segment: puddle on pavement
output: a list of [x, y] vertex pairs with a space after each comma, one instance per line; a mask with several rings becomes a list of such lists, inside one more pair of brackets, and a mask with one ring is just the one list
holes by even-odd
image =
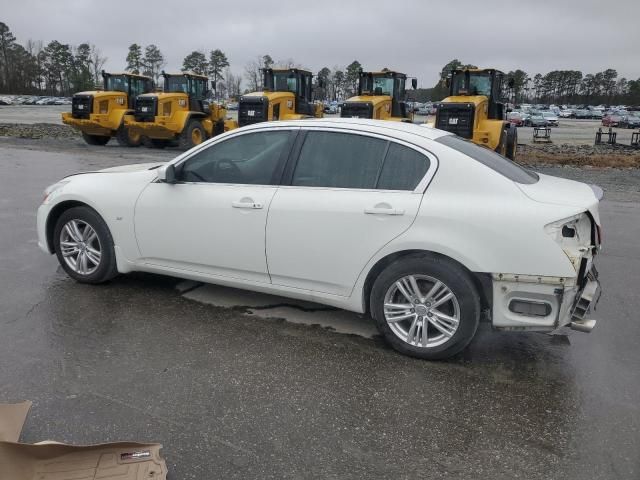
[[247, 314], [264, 318], [281, 318], [292, 323], [310, 325], [318, 325], [339, 333], [358, 335], [367, 338], [373, 338], [378, 332], [372, 320], [359, 314], [314, 303], [261, 293], [241, 290], [227, 287], [190, 281], [182, 281], [175, 288], [186, 298], [198, 302], [226, 308], [243, 308]]

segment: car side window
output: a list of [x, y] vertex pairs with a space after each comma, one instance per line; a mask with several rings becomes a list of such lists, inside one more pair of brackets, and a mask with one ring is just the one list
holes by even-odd
[[428, 171], [430, 164], [428, 157], [411, 148], [395, 143], [391, 143], [387, 153], [377, 186], [378, 189], [393, 190], [414, 190]]
[[213, 145], [197, 153], [188, 159], [180, 166], [176, 175], [178, 181], [191, 182], [224, 183], [269, 185], [278, 184], [282, 172], [284, 156], [288, 151], [289, 140], [293, 132], [289, 130], [279, 130], [277, 131], [259, 132], [235, 136]]
[[365, 189], [375, 189], [376, 180], [382, 164], [387, 145], [387, 141], [372, 137], [357, 134], [319, 131], [308, 131], [295, 168], [291, 184], [295, 186]]

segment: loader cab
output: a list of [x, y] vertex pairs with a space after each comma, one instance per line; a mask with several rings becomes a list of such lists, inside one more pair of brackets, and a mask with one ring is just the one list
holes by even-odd
[[504, 78], [504, 73], [494, 69], [461, 69], [452, 71], [449, 87], [451, 97], [476, 96], [483, 96], [488, 98], [488, 115], [488, 119], [505, 120], [505, 104], [501, 102], [502, 85]]
[[295, 98], [295, 113], [312, 116], [315, 114], [312, 98], [312, 73], [308, 71], [294, 68], [288, 69], [278, 69], [266, 68], [262, 70], [263, 72], [263, 84], [265, 92], [289, 92], [294, 94]]
[[140, 75], [125, 73], [119, 74], [103, 72], [102, 71], [103, 81], [103, 87], [105, 92], [113, 91], [124, 92], [127, 96], [128, 108], [133, 109], [135, 100], [138, 95], [153, 91], [153, 80], [149, 77]]
[[406, 107], [404, 102], [406, 95], [406, 80], [407, 78], [405, 74], [390, 71], [388, 72], [360, 72], [359, 80], [358, 95], [366, 95], [377, 96], [382, 95], [391, 97], [391, 117], [407, 117]]
[[[406, 121], [411, 121], [411, 116], [407, 109], [405, 101], [407, 76], [402, 73], [386, 70], [379, 72], [359, 72], [357, 96], [348, 99], [343, 105], [341, 111], [341, 117], [369, 118]], [[412, 85], [415, 89], [418, 81], [412, 77]]]
[[206, 113], [207, 108], [205, 100], [209, 91], [208, 88], [208, 77], [191, 73], [175, 74], [169, 74], [162, 72], [164, 83], [164, 93], [182, 93], [187, 94], [189, 110], [199, 112]]

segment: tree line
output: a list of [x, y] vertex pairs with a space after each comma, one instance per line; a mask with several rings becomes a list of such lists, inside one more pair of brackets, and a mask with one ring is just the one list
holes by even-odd
[[42, 41], [28, 40], [24, 46], [19, 44], [7, 25], [0, 21], [0, 93], [29, 94], [69, 95], [73, 92], [92, 88], [100, 79], [102, 69], [107, 59], [102, 54], [99, 48], [87, 42], [74, 46], [54, 40], [45, 45]]
[[[107, 60], [99, 48], [88, 42], [73, 46], [53, 40], [45, 45], [42, 41], [28, 40], [24, 46], [17, 42], [8, 25], [0, 21], [0, 93], [57, 95], [69, 96], [78, 91], [89, 90], [102, 83], [101, 72]], [[513, 79], [513, 88], [503, 90], [503, 95], [513, 103], [602, 104], [640, 105], [640, 79], [619, 78], [616, 69], [607, 69], [601, 72], [584, 74], [576, 70], [555, 70], [544, 74], [538, 73], [531, 75], [520, 69], [506, 72], [507, 79]], [[262, 88], [262, 69], [274, 67], [287, 68], [306, 68], [291, 58], [275, 62], [269, 54], [261, 55], [245, 64], [243, 76], [232, 73], [227, 55], [219, 49], [213, 49], [208, 52], [194, 51], [184, 57], [181, 71], [190, 71], [207, 76], [214, 81], [216, 98], [235, 98], [242, 94]], [[358, 79], [361, 64], [355, 60], [345, 67], [324, 67], [314, 74], [314, 97], [318, 100], [342, 100], [357, 93]], [[125, 59], [125, 71], [150, 76], [158, 83], [161, 71], [166, 65], [165, 57], [159, 48], [153, 44], [144, 46], [134, 43], [129, 46]], [[408, 99], [418, 101], [437, 101], [447, 96], [446, 79], [453, 68], [476, 67], [454, 58], [441, 69], [438, 82], [431, 88], [423, 88], [409, 93]]]

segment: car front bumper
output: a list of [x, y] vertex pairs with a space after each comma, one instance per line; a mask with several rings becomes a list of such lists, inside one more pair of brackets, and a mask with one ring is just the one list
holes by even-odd
[[37, 211], [36, 222], [38, 241], [38, 247], [44, 252], [50, 254], [52, 253], [52, 249], [50, 247], [47, 239], [46, 228], [46, 223], [50, 210], [50, 205], [46, 204], [41, 204]]

